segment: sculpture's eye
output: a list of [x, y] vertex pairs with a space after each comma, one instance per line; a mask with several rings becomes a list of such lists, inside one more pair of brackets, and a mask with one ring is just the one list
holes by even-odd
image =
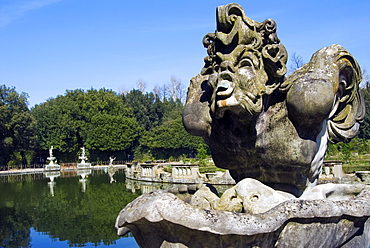
[[246, 59], [242, 59], [239, 63], [239, 68], [244, 67], [251, 67], [253, 66], [253, 62], [248, 58], [244, 58]]
[[260, 197], [259, 198], [259, 194], [254, 194], [250, 197], [250, 201], [253, 202], [257, 202], [258, 201]]

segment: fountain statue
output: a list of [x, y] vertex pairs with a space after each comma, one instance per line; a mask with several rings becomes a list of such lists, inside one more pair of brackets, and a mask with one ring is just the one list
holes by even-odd
[[50, 164], [45, 165], [45, 166], [44, 170], [49, 171], [60, 170], [60, 165], [59, 165], [56, 163], [54, 163], [54, 159], [56, 162], [56, 157], [54, 157], [52, 152], [53, 150], [53, 146], [51, 146], [49, 150], [49, 157], [47, 157], [47, 160], [51, 161], [48, 163]]
[[113, 161], [116, 160], [116, 157], [109, 157], [109, 167], [113, 167]]
[[108, 174], [110, 178], [110, 183], [116, 182], [116, 180], [114, 178], [114, 174], [115, 174], [117, 170], [115, 169], [113, 165], [113, 161], [116, 160], [116, 157], [109, 157], [109, 165], [107, 169]]
[[365, 184], [317, 184], [328, 142], [349, 142], [357, 133], [365, 113], [364, 101], [359, 91], [359, 84], [362, 80], [360, 67], [354, 57], [342, 46], [334, 45], [320, 49], [314, 54], [309, 62], [286, 78], [287, 51], [277, 36], [276, 24], [271, 18], [260, 23], [248, 18], [239, 4], [229, 4], [217, 8], [217, 30], [204, 36], [203, 43], [208, 52], [203, 69], [197, 76], [191, 79], [183, 115], [183, 123], [189, 133], [202, 137], [209, 146], [216, 166], [229, 170], [237, 184], [224, 192], [220, 197], [213, 187], [206, 185], [199, 187], [191, 186], [179, 193], [192, 195], [185, 198], [171, 190], [161, 190], [142, 195], [126, 206], [117, 217], [116, 226], [119, 236], [131, 231], [140, 247], [368, 247], [370, 243], [370, 186]]
[[80, 147], [81, 151], [82, 149], [81, 156], [79, 156], [79, 159], [81, 159], [81, 162], [76, 164], [78, 169], [82, 169], [91, 168], [91, 163], [87, 163], [86, 160], [88, 159], [85, 154], [85, 149], [83, 146], [81, 149]]

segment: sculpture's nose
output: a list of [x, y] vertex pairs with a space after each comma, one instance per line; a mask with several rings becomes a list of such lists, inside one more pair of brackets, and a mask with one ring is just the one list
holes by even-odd
[[233, 70], [233, 66], [231, 61], [225, 60], [227, 61], [223, 61], [220, 65], [221, 72], [222, 71], [227, 71], [234, 72]]

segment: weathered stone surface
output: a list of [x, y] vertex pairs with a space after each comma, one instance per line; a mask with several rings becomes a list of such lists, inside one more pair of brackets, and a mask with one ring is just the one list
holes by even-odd
[[[230, 170], [230, 174], [238, 184], [225, 192], [221, 197], [210, 187], [195, 186], [167, 191], [156, 191], [140, 196], [121, 211], [115, 224], [119, 235], [131, 230], [140, 247], [368, 247], [370, 243], [370, 186], [359, 184], [350, 185], [340, 184], [316, 185], [329, 139], [335, 142], [342, 141], [347, 142], [356, 135], [365, 113], [363, 100], [359, 92], [359, 84], [361, 80], [361, 69], [351, 54], [341, 46], [335, 45], [321, 49], [312, 56], [310, 62], [300, 68], [289, 77], [285, 77], [287, 57], [286, 49], [277, 37], [275, 21], [268, 19], [261, 23], [249, 19], [237, 3], [218, 7], [217, 16], [217, 30], [205, 36], [203, 42], [208, 54], [202, 71], [191, 80], [183, 116], [184, 126], [191, 134], [201, 136], [210, 147], [215, 165]], [[170, 192], [181, 194], [181, 199]]]
[[241, 7], [235, 4], [218, 7], [217, 32], [206, 35], [203, 42], [208, 52], [203, 69], [196, 77], [192, 78], [188, 91], [187, 100], [183, 114], [183, 121], [186, 128], [191, 134], [202, 136], [210, 148], [216, 166], [229, 169], [231, 175], [237, 182], [245, 178], [254, 178], [274, 188], [293, 193], [298, 196], [307, 188], [315, 185], [322, 166], [328, 138], [334, 141], [348, 141], [356, 135], [365, 112], [363, 100], [358, 90], [361, 79], [361, 70], [353, 56], [341, 46], [333, 45], [322, 49], [315, 53], [309, 62], [285, 79], [287, 52], [277, 37], [275, 21], [268, 19], [260, 24], [248, 18]]
[[370, 172], [368, 171], [356, 171], [356, 176], [363, 182], [370, 184]]
[[254, 179], [248, 179], [250, 178], [241, 180], [236, 186], [230, 188], [224, 192], [220, 198], [206, 186], [201, 187], [193, 196], [190, 202], [191, 205], [206, 209], [214, 209], [224, 211], [231, 211], [240, 213], [240, 212], [256, 214], [265, 212], [282, 202], [294, 198], [294, 195], [284, 192], [275, 190]]
[[214, 204], [216, 204], [219, 202], [219, 198], [215, 193], [211, 191], [209, 187], [204, 186], [200, 188], [191, 198], [190, 204], [199, 208], [206, 209], [214, 209]]
[[[156, 191], [141, 196], [126, 206], [120, 213], [115, 224], [119, 233], [128, 231], [124, 228], [129, 228], [132, 232], [140, 247], [177, 247], [170, 245], [180, 243], [186, 247], [275, 247], [338, 247], [347, 242], [347, 247], [352, 241], [369, 245], [369, 232], [363, 233], [364, 228], [368, 228], [369, 223], [365, 224], [370, 214], [370, 186], [360, 184], [356, 185], [332, 185], [326, 186], [316, 186], [321, 193], [311, 198], [323, 198], [318, 200], [292, 199], [283, 202], [263, 213], [253, 214], [214, 210], [195, 207], [181, 200], [173, 194], [162, 191]], [[345, 200], [337, 200], [335, 196], [343, 196]]]

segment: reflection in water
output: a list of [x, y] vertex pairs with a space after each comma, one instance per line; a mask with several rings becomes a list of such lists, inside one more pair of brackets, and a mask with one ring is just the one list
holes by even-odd
[[[160, 189], [164, 190], [179, 185], [142, 182], [125, 179], [124, 170], [106, 166], [104, 169], [96, 169], [65, 171], [59, 171], [34, 174], [13, 175], [5, 176], [0, 174], [0, 186], [1, 190], [0, 205], [0, 247], [82, 247], [116, 247], [137, 248], [138, 246], [132, 236], [128, 236], [121, 238], [117, 236], [114, 226], [116, 218], [121, 209], [141, 194]], [[39, 246], [41, 240], [49, 244]]]
[[61, 174], [60, 171], [49, 171], [44, 173], [44, 177], [48, 178], [51, 180], [48, 183], [48, 185], [50, 189], [50, 195], [53, 196], [54, 196], [54, 188], [55, 184], [56, 184], [54, 180], [56, 177], [60, 177]]
[[[111, 177], [102, 170], [94, 170], [89, 173], [80, 174], [76, 171], [63, 172], [59, 175], [55, 174], [35, 174], [4, 176], [0, 176], [1, 195], [0, 200], [0, 247], [41, 247], [37, 245], [40, 239], [47, 239], [48, 245], [42, 247], [77, 247], [81, 246], [106, 247], [138, 247], [133, 238], [119, 238], [114, 227], [115, 220], [120, 210], [129, 202], [135, 199], [138, 195], [125, 190], [125, 178], [123, 170], [116, 171], [113, 179], [117, 182], [110, 185]], [[82, 190], [79, 181], [83, 179], [89, 185]], [[32, 238], [29, 230], [34, 230]], [[116, 246], [124, 242], [125, 246]]]
[[114, 178], [114, 174], [115, 174], [117, 170], [112, 166], [109, 166], [107, 170], [108, 173], [110, 178], [110, 183], [116, 182], [116, 180]]
[[155, 183], [142, 181], [138, 181], [134, 180], [126, 179], [126, 189], [130, 191], [134, 194], [142, 194], [149, 193], [155, 190], [159, 190], [160, 189], [165, 190], [176, 186], [177, 185], [167, 183], [163, 184], [159, 183]]
[[82, 185], [82, 192], [86, 192], [86, 187], [88, 186], [86, 186], [88, 174], [89, 176], [92, 172], [92, 170], [90, 169], [78, 169], [77, 171], [77, 175], [81, 176], [81, 179], [79, 181]]

